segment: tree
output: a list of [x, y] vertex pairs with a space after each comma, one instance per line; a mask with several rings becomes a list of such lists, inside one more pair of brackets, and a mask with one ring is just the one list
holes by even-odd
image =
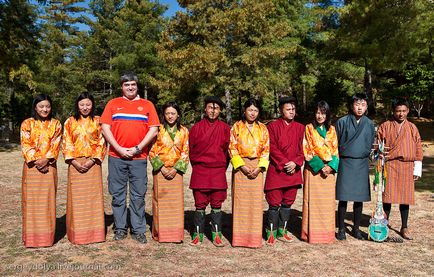
[[373, 83], [375, 78], [386, 73], [390, 74], [402, 71], [410, 57], [413, 50], [413, 42], [409, 31], [416, 26], [417, 17], [420, 12], [418, 4], [422, 1], [412, 0], [404, 0], [400, 1], [390, 0], [383, 0], [379, 1], [344, 1], [347, 3], [340, 9], [339, 26], [335, 36], [329, 46], [328, 51], [334, 54], [338, 58], [364, 68], [365, 72], [364, 77], [364, 87], [369, 99], [369, 111], [375, 113], [375, 108], [373, 100]]
[[413, 104], [413, 107], [417, 113], [418, 118], [420, 118], [422, 109], [424, 108], [424, 104], [428, 99], [432, 99], [434, 88], [434, 67], [432, 63], [429, 65], [416, 65], [412, 67], [405, 70], [404, 73], [408, 83], [400, 87], [403, 95], [408, 95]]
[[160, 57], [164, 60], [168, 67], [170, 74], [158, 84], [163, 93], [159, 101], [166, 101], [169, 97], [193, 103], [194, 108], [198, 106], [206, 95], [214, 94], [225, 98], [227, 106], [226, 117], [228, 124], [232, 121], [232, 106], [238, 98], [238, 103], [244, 97], [252, 96], [263, 97], [267, 100], [265, 104], [273, 106], [273, 101], [275, 94], [290, 91], [294, 69], [293, 58], [298, 49], [301, 40], [299, 23], [303, 15], [304, 5], [303, 1], [292, 1], [268, 0], [236, 1], [199, 0], [195, 1], [179, 1], [187, 12], [179, 12], [169, 23], [167, 31], [163, 32], [162, 42], [159, 48]]
[[29, 104], [32, 98], [32, 94], [35, 90], [34, 73], [36, 69], [35, 58], [38, 53], [38, 46], [39, 32], [36, 9], [26, 1], [22, 0], [14, 1], [0, 1], [0, 120], [5, 119], [13, 122], [17, 124], [30, 114], [22, 111], [29, 111]]
[[38, 84], [38, 91], [51, 95], [53, 97], [54, 107], [61, 119], [64, 119], [72, 113], [73, 104], [77, 94], [85, 89], [83, 84], [84, 76], [84, 72], [74, 63], [77, 59], [81, 50], [81, 42], [85, 40], [86, 36], [85, 32], [79, 30], [78, 23], [86, 24], [87, 18], [82, 14], [87, 10], [83, 6], [84, 0], [62, 0], [51, 2], [45, 9], [45, 13], [42, 17], [43, 21], [42, 42], [42, 52], [38, 60], [40, 71], [37, 78]]
[[109, 43], [110, 48], [114, 50], [114, 54], [109, 61], [114, 71], [115, 80], [118, 80], [121, 74], [125, 71], [134, 71], [138, 75], [140, 84], [145, 98], [156, 98], [157, 90], [153, 81], [160, 75], [163, 70], [163, 65], [158, 58], [157, 53], [156, 46], [159, 40], [161, 32], [164, 29], [165, 23], [163, 16], [166, 7], [157, 3], [149, 1], [126, 1], [125, 5], [116, 14], [114, 18], [114, 28]]
[[123, 6], [123, 0], [110, 1], [98, 0], [94, 0], [89, 3], [91, 13], [95, 19], [88, 22], [90, 29], [89, 34], [83, 44], [82, 54], [77, 62], [84, 73], [85, 78], [84, 82], [87, 90], [93, 93], [98, 111], [101, 111], [104, 107], [107, 99], [113, 96], [116, 90], [117, 78], [111, 60], [116, 54], [115, 48], [113, 49], [111, 41], [115, 33], [115, 19], [118, 13]]

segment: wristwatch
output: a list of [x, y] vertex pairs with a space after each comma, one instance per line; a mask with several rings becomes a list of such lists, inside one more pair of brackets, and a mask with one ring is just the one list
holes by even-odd
[[139, 149], [138, 145], [135, 146], [136, 154], [140, 154], [142, 152], [140, 148]]

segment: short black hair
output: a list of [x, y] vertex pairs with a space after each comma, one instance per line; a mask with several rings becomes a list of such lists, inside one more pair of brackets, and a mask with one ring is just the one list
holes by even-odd
[[123, 73], [122, 74], [120, 78], [120, 82], [121, 86], [122, 86], [124, 82], [135, 81], [137, 83], [138, 83], [138, 79], [137, 75], [133, 72], [132, 71], [128, 71]]
[[82, 92], [77, 98], [75, 102], [75, 109], [74, 118], [77, 120], [79, 120], [81, 115], [79, 109], [79, 102], [84, 99], [88, 99], [92, 102], [92, 106], [91, 111], [89, 114], [89, 115], [93, 121], [94, 117], [95, 109], [95, 104], [94, 97], [88, 92]]
[[[353, 114], [353, 110], [352, 107], [355, 102], [360, 101], [365, 101], [368, 105], [368, 97], [366, 93], [356, 93], [351, 97], [348, 103], [348, 107], [350, 115], [351, 114]], [[365, 115], [369, 114], [368, 113], [368, 109], [367, 108], [364, 114]]]
[[[258, 116], [255, 121], [258, 122], [259, 114], [260, 114], [262, 110], [261, 106], [260, 101], [254, 98], [250, 98], [243, 104], [244, 111], [248, 108], [253, 105], [255, 107], [259, 110], [259, 112]], [[246, 121], [244, 113], [242, 116], [242, 120], [245, 121]]]
[[328, 130], [331, 124], [331, 110], [329, 105], [326, 101], [322, 100], [318, 102], [314, 111], [313, 126], [316, 127], [318, 126], [318, 123], [316, 119], [316, 114], [317, 110], [320, 110], [321, 112], [326, 114], [326, 119], [324, 123], [326, 130]]
[[35, 95], [33, 100], [32, 105], [31, 115], [34, 119], [39, 120], [43, 120], [35, 110], [36, 106], [39, 102], [47, 100], [50, 104], [51, 108], [50, 112], [47, 117], [46, 119], [49, 120], [51, 120], [53, 111], [53, 107], [51, 97], [45, 94], [37, 94], [39, 95]]
[[171, 101], [169, 102], [168, 102], [162, 106], [162, 120], [164, 124], [167, 124], [167, 122], [165, 118], [165, 110], [170, 107], [174, 108], [177, 112], [178, 113], [178, 117], [176, 121], [176, 125], [179, 130], [181, 126], [181, 111], [178, 104], [175, 102]]
[[363, 100], [367, 102], [368, 102], [368, 98], [367, 94], [363, 93], [358, 93], [354, 94], [351, 98], [351, 102], [352, 100], [351, 104], [352, 104], [357, 101]]
[[410, 105], [408, 100], [404, 98], [397, 98], [393, 100], [392, 101], [392, 108], [393, 112], [395, 110], [397, 106], [401, 106], [404, 105], [409, 109], [410, 109]]
[[225, 104], [223, 102], [219, 97], [215, 96], [209, 96], [205, 98], [204, 102], [204, 106], [205, 108], [208, 103], [213, 103], [219, 105], [220, 109], [224, 109], [225, 108]]
[[283, 109], [281, 108], [286, 104], [293, 104], [296, 108], [297, 103], [297, 99], [293, 96], [284, 96], [280, 98], [279, 99], [279, 109]]

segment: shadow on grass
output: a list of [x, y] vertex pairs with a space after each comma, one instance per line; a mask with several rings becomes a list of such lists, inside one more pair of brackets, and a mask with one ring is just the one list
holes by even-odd
[[[301, 240], [301, 234], [302, 216], [302, 212], [296, 209], [291, 208], [291, 212], [289, 221], [288, 230], [293, 236], [300, 240]], [[265, 241], [266, 239], [266, 234], [265, 230], [267, 226], [267, 211], [264, 211], [263, 216], [263, 232], [262, 236]]]
[[[370, 223], [371, 216], [366, 214], [362, 213], [361, 224], [360, 222], [360, 227], [368, 227]], [[345, 219], [351, 221], [353, 224], [354, 214], [353, 212], [347, 212], [345, 218]], [[353, 225], [346, 224], [346, 226], [351, 226]], [[336, 213], [336, 219], [337, 221], [337, 211]], [[336, 226], [338, 226], [338, 223], [336, 222]], [[367, 212], [372, 212], [370, 211], [364, 211]], [[367, 208], [365, 207], [364, 207], [365, 209]]]
[[19, 148], [20, 144], [16, 143], [2, 142], [0, 142], [0, 152], [12, 152], [18, 150], [19, 150]]
[[[108, 231], [108, 228], [112, 225], [113, 225], [114, 220], [113, 215], [114, 214], [106, 214], [105, 212], [104, 216], [105, 224], [105, 233], [107, 236]], [[113, 226], [112, 227], [113, 229]]]
[[57, 218], [56, 219], [56, 225], [55, 234], [54, 245], [66, 236], [66, 214], [62, 216]]
[[434, 157], [424, 157], [423, 162], [423, 171], [421, 179], [415, 182], [415, 187], [416, 191], [427, 191], [434, 192]]
[[149, 229], [152, 234], [153, 217], [152, 215], [146, 212], [145, 211], [146, 224], [149, 225]]
[[[56, 225], [55, 236], [54, 245], [65, 237], [67, 233], [66, 226], [66, 214], [62, 216], [57, 218], [56, 219]], [[105, 233], [107, 236], [108, 229], [113, 223], [113, 215], [111, 214], [104, 214], [105, 224]]]
[[[223, 211], [222, 212], [222, 227], [221, 225], [222, 230], [221, 230], [223, 237], [225, 237], [231, 244], [232, 234], [232, 214], [229, 214]], [[184, 229], [188, 231], [190, 235], [190, 239], [192, 236], [194, 231], [194, 225], [193, 220], [195, 211], [191, 210], [184, 212]], [[210, 240], [212, 240], [211, 232], [211, 223], [210, 225], [211, 219], [210, 214], [207, 214], [205, 218], [205, 224], [204, 235]]]

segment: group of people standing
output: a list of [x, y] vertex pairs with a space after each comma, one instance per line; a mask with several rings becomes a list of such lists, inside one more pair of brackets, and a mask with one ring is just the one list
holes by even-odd
[[[358, 239], [364, 239], [364, 235], [359, 229], [364, 201], [370, 201], [369, 158], [375, 138], [386, 142], [389, 148], [387, 164], [388, 178], [383, 198], [386, 215], [390, 214], [391, 204], [400, 204], [402, 222], [401, 235], [407, 239], [411, 239], [407, 226], [409, 205], [414, 203], [414, 181], [421, 176], [422, 160], [421, 139], [416, 127], [406, 119], [410, 105], [404, 100], [399, 100], [393, 104], [393, 119], [382, 124], [376, 135], [373, 122], [366, 116], [367, 100], [364, 94], [353, 95], [349, 114], [331, 125], [330, 106], [324, 101], [318, 102], [312, 122], [306, 126], [295, 121], [296, 111], [296, 99], [292, 97], [279, 98], [280, 118], [266, 125], [258, 121], [261, 110], [259, 102], [251, 97], [245, 102], [243, 118], [231, 127], [218, 118], [225, 105], [217, 96], [206, 97], [204, 103], [204, 118], [189, 130], [181, 124], [181, 110], [175, 102], [167, 102], [162, 109], [162, 125], [152, 102], [139, 97], [137, 75], [128, 72], [121, 77], [122, 96], [109, 101], [101, 117], [94, 115], [95, 105], [93, 97], [87, 93], [81, 93], [75, 104], [75, 114], [65, 122], [63, 132], [60, 122], [52, 117], [51, 100], [47, 95], [36, 95], [32, 107], [32, 116], [21, 124], [21, 141], [24, 160], [22, 187], [23, 239], [25, 247], [41, 247], [54, 244], [57, 176], [56, 163], [61, 146], [68, 167], [67, 228], [68, 239], [77, 245], [105, 241], [104, 206], [101, 167], [109, 142], [108, 187], [111, 195], [114, 221], [114, 241], [126, 239], [130, 226], [131, 237], [140, 243], [146, 243], [145, 195], [147, 190], [147, 160], [151, 163], [153, 170], [152, 209], [153, 213], [152, 238], [160, 242], [184, 242], [184, 198], [183, 177], [190, 162], [192, 169], [190, 184], [195, 203], [191, 245], [199, 245], [203, 241], [206, 223], [206, 207], [211, 206], [210, 221], [212, 242], [216, 247], [224, 246], [222, 231], [222, 205], [227, 197], [226, 167], [232, 163], [232, 246], [257, 248], [263, 246], [263, 195], [269, 205], [265, 222], [266, 244], [273, 245], [278, 240], [290, 243], [293, 239], [289, 231], [290, 213], [298, 191], [303, 186], [303, 212], [301, 238], [311, 243], [329, 243], [346, 238], [345, 217], [348, 200], [354, 202], [354, 223], [351, 234]], [[338, 200], [338, 233], [335, 233], [335, 200]]]

